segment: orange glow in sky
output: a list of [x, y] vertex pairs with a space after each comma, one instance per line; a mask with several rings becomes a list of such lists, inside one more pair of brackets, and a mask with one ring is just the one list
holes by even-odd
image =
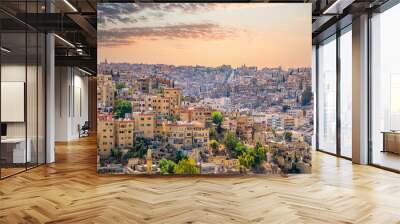
[[129, 3], [123, 4], [107, 3], [98, 5], [99, 12], [98, 19], [98, 60], [100, 61], [138, 63], [156, 64], [191, 65], [218, 66], [224, 64], [236, 67], [243, 65], [263, 67], [311, 67], [311, 4], [270, 4], [266, 3], [234, 4], [229, 3], [221, 4], [191, 4], [187, 3], [175, 4], [148, 4], [138, 5]]

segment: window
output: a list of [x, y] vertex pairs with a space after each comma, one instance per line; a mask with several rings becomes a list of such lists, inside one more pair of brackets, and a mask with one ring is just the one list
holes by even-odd
[[[8, 94], [18, 95], [16, 104], [20, 106], [16, 112], [25, 115], [21, 120], [19, 116], [12, 116], [17, 114], [7, 108], [8, 103], [2, 102], [3, 108], [0, 104], [0, 109], [6, 117], [2, 117], [1, 119], [7, 127], [6, 138], [16, 140], [17, 144], [4, 145], [0, 144], [0, 179], [39, 165], [45, 163], [45, 102], [45, 62], [46, 54], [45, 49], [46, 39], [44, 34], [33, 28], [25, 26], [18, 22], [12, 17], [5, 13], [0, 12], [1, 21], [8, 21], [12, 25], [2, 24], [0, 30], [0, 45], [3, 50], [0, 51], [0, 75], [2, 98]], [[40, 0], [33, 2], [19, 1], [17, 5], [9, 1], [1, 1], [0, 6], [6, 6], [14, 14], [24, 17], [26, 13], [43, 13], [41, 6], [44, 2]]]
[[352, 157], [352, 37], [351, 26], [350, 26], [342, 32], [340, 39], [340, 123], [340, 151], [342, 156], [350, 158]]
[[336, 91], [336, 36], [333, 36], [319, 46], [318, 51], [318, 91], [318, 123], [318, 146], [320, 150], [332, 153], [336, 153]]
[[400, 20], [400, 3], [391, 8], [379, 14], [375, 14], [371, 19], [371, 46], [372, 58], [371, 67], [372, 67], [370, 83], [371, 87], [370, 108], [370, 117], [371, 123], [370, 127], [372, 146], [370, 154], [372, 163], [381, 166], [400, 171], [400, 102], [399, 98], [400, 94], [400, 65], [398, 56], [400, 51], [400, 34], [398, 28], [398, 23]]

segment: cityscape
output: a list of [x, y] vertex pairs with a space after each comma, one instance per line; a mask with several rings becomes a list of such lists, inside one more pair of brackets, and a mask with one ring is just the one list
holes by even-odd
[[97, 106], [98, 110], [98, 173], [148, 174], [247, 174], [251, 173], [260, 174], [311, 173], [311, 155], [310, 148], [313, 131], [313, 94], [311, 88], [311, 69], [307, 67], [285, 69], [281, 67], [271, 68], [242, 65], [238, 67], [223, 65], [217, 67], [201, 66], [183, 66], [160, 64], [110, 63], [106, 60], [98, 64]]
[[[175, 3], [124, 4], [106, 3], [98, 6], [97, 114], [98, 173], [149, 175], [183, 175], [266, 174], [311, 173], [311, 146], [314, 120], [313, 113], [314, 104], [311, 73], [311, 40], [310, 9], [308, 5], [251, 4]], [[284, 24], [276, 22], [281, 15], [278, 8], [285, 8], [288, 12]]]

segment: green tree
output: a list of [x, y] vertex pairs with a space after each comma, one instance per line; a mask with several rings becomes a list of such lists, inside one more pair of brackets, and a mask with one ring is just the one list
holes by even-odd
[[132, 157], [144, 158], [147, 153], [148, 147], [150, 143], [149, 140], [144, 138], [139, 137], [135, 139], [135, 143], [134, 143], [132, 151], [134, 156]]
[[211, 127], [209, 130], [209, 138], [212, 140], [218, 140], [218, 136], [219, 137], [217, 132], [215, 128], [216, 127]]
[[159, 165], [161, 174], [170, 174], [174, 173], [175, 168], [176, 166], [175, 162], [171, 161], [172, 160], [167, 160], [163, 158], [159, 161]]
[[234, 151], [236, 147], [239, 142], [239, 140], [236, 135], [237, 134], [235, 134], [231, 132], [227, 133], [224, 140], [224, 144], [226, 149], [231, 152]]
[[121, 89], [125, 88], [125, 83], [122, 83], [120, 82], [116, 84], [116, 88], [117, 90], [121, 90]]
[[265, 149], [260, 142], [257, 142], [255, 147], [253, 151], [254, 155], [254, 164], [253, 164], [256, 169], [260, 169], [259, 168], [263, 161], [265, 161], [267, 159], [266, 156], [266, 151]]
[[190, 158], [186, 159], [184, 159], [180, 161], [179, 162], [176, 166], [175, 169], [175, 173], [178, 174], [199, 174], [200, 172], [200, 168], [198, 167], [197, 166], [194, 160]]
[[240, 165], [241, 165], [249, 169], [249, 168], [253, 166], [254, 162], [254, 158], [251, 154], [250, 152], [244, 152], [243, 154], [238, 157]]
[[222, 132], [222, 123], [224, 119], [222, 115], [219, 111], [213, 111], [211, 115], [213, 122], [217, 127], [217, 132], [220, 133]]
[[312, 87], [308, 87], [303, 91], [302, 96], [302, 98], [301, 102], [302, 106], [304, 106], [309, 105], [312, 99], [313, 95], [311, 88]]
[[285, 131], [284, 136], [285, 141], [289, 142], [292, 141], [292, 132], [286, 132]]
[[215, 125], [219, 126], [221, 125], [223, 121], [223, 117], [221, 113], [219, 111], [216, 111], [212, 112], [211, 116], [214, 124], [217, 124]]
[[218, 141], [214, 140], [211, 140], [209, 143], [209, 144], [212, 149], [214, 155], [217, 155], [219, 151], [219, 145], [220, 145]]
[[119, 162], [120, 163], [122, 159], [122, 154], [123, 154], [121, 149], [117, 148], [113, 149], [111, 151], [111, 157], [115, 158], [117, 162]]
[[132, 113], [132, 106], [130, 102], [126, 100], [118, 100], [114, 108], [114, 114], [119, 118], [124, 118], [126, 113]]
[[171, 158], [171, 161], [172, 159], [175, 163], [179, 163], [180, 161], [188, 158], [187, 155], [186, 156], [183, 150], [180, 149], [176, 151]]
[[236, 145], [236, 146], [233, 151], [232, 154], [233, 157], [237, 158], [242, 155], [246, 152], [250, 151], [249, 150], [249, 148], [247, 146], [240, 142], [239, 141]]

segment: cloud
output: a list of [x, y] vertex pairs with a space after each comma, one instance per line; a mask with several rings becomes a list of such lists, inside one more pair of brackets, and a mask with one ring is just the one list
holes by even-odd
[[142, 21], [149, 19], [139, 13], [146, 11], [149, 13], [145, 14], [149, 17], [163, 18], [167, 13], [172, 13], [178, 11], [191, 14], [200, 11], [206, 11], [214, 8], [219, 4], [211, 3], [147, 3], [104, 3], [98, 5], [98, 24], [102, 27], [106, 25], [107, 23], [118, 24], [119, 22], [127, 24], [128, 23], [136, 23]]
[[99, 4], [98, 9], [98, 21], [97, 21], [99, 26], [102, 26], [107, 23], [117, 24], [118, 22], [129, 23], [136, 23], [138, 20], [135, 18], [128, 16], [132, 13], [136, 12], [138, 8], [138, 5], [134, 4], [128, 4], [114, 3], [112, 4]]
[[151, 40], [168, 39], [193, 39], [216, 40], [230, 38], [234, 37], [239, 30], [210, 23], [203, 23], [199, 24], [180, 24], [167, 26], [151, 27], [146, 27], [124, 28], [118, 29], [98, 30], [98, 42], [100, 46], [112, 47], [124, 45], [134, 44], [141, 39]]

